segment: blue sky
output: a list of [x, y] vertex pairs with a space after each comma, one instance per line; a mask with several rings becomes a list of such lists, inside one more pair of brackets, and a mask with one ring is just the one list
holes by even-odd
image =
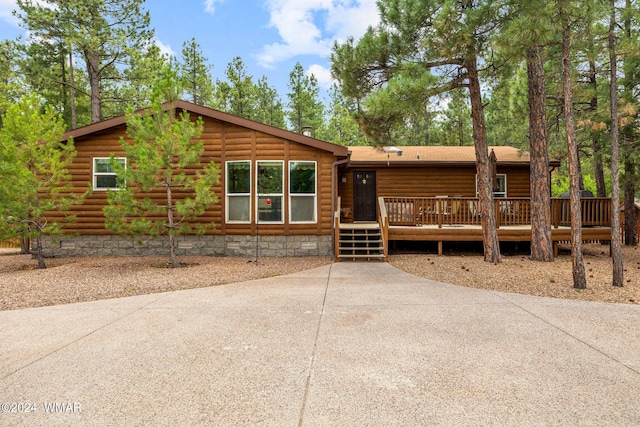
[[[330, 87], [329, 56], [334, 40], [343, 41], [349, 36], [360, 37], [369, 25], [375, 25], [378, 21], [378, 15], [374, 0], [184, 0], [180, 2], [165, 0], [146, 0], [146, 8], [150, 11], [152, 27], [156, 29], [156, 43], [167, 53], [179, 56], [183, 42], [195, 37], [213, 68], [212, 73], [214, 79], [224, 80], [224, 73], [228, 63], [236, 56], [241, 56], [255, 82], [264, 75], [284, 100], [287, 92], [288, 77], [296, 62], [300, 62], [308, 74], [313, 73], [323, 88]], [[0, 0], [0, 39], [14, 38], [24, 32], [10, 12], [16, 8], [16, 0]]]

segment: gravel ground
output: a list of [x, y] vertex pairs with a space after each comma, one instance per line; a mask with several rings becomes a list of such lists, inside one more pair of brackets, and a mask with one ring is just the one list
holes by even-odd
[[[260, 258], [257, 264], [245, 258], [223, 257], [181, 257], [180, 261], [187, 266], [179, 269], [167, 268], [167, 257], [91, 257], [47, 259], [48, 269], [36, 270], [36, 262], [28, 255], [20, 255], [10, 250], [0, 250], [0, 310], [7, 310], [69, 303], [210, 286], [287, 274], [332, 263], [330, 257], [280, 258]], [[459, 253], [441, 257], [434, 254], [407, 254], [390, 256], [390, 263], [397, 268], [422, 277], [443, 282], [484, 289], [551, 297], [634, 304], [640, 303], [640, 253], [636, 247], [623, 247], [625, 274], [624, 288], [611, 287], [611, 260], [608, 255], [608, 247], [597, 244], [584, 245], [584, 255], [588, 286], [587, 290], [577, 290], [572, 287], [571, 258], [567, 248], [562, 248], [560, 256], [552, 263], [530, 262], [527, 255], [504, 256], [502, 262], [496, 265], [484, 262], [480, 254]]]
[[246, 258], [226, 257], [179, 257], [180, 262], [187, 266], [177, 269], [168, 268], [168, 257], [87, 257], [46, 259], [47, 269], [37, 270], [37, 262], [30, 255], [8, 254], [8, 250], [0, 250], [3, 254], [0, 258], [0, 310], [6, 310], [71, 303], [218, 285], [287, 274], [328, 264], [332, 261], [330, 257], [282, 258], [260, 258], [257, 264]]
[[584, 262], [587, 279], [587, 289], [573, 289], [572, 268], [570, 246], [561, 246], [559, 255], [553, 263], [530, 262], [528, 254], [504, 256], [499, 264], [484, 263], [482, 256], [477, 254], [449, 256], [425, 255], [399, 255], [390, 257], [391, 264], [400, 269], [419, 276], [443, 282], [470, 287], [507, 292], [549, 297], [618, 303], [640, 304], [640, 250], [636, 247], [623, 247], [624, 287], [612, 287], [612, 262], [609, 256], [609, 247], [598, 244], [584, 244], [583, 248]]

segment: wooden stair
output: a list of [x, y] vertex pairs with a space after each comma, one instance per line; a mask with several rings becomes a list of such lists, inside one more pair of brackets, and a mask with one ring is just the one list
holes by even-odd
[[378, 223], [354, 223], [352, 224], [340, 224], [339, 233], [338, 260], [350, 260], [355, 261], [360, 259], [369, 261], [374, 259], [381, 260], [385, 259], [382, 234]]

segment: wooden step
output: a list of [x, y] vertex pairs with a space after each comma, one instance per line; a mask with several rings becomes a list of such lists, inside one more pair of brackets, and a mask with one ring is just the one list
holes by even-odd
[[362, 259], [367, 260], [380, 259], [385, 260], [382, 233], [378, 223], [374, 222], [370, 223], [340, 224], [338, 239], [338, 259]]
[[339, 257], [337, 258], [384, 258], [384, 254], [341, 254], [337, 256]]

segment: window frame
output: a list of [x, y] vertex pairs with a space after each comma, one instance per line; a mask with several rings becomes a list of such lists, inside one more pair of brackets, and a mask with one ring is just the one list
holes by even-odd
[[[318, 181], [317, 176], [318, 166], [317, 161], [303, 160], [289, 160], [288, 165], [288, 204], [289, 224], [317, 224], [318, 220], [317, 198], [318, 188]], [[314, 168], [314, 186], [313, 193], [294, 193], [291, 187], [293, 182], [291, 177], [292, 167], [294, 163], [313, 164]], [[300, 197], [309, 198], [313, 197], [313, 220], [293, 221], [293, 206], [292, 199], [295, 197]]]
[[[111, 157], [92, 157], [92, 184], [93, 190], [102, 191], [116, 190], [115, 191], [122, 189], [117, 185], [117, 177], [116, 172], [112, 171], [108, 172], [96, 172], [96, 160], [108, 160], [110, 166]], [[99, 187], [97, 181], [98, 176], [112, 176], [116, 177], [116, 187]], [[126, 171], [127, 163], [127, 157], [114, 157], [116, 161], [120, 162], [121, 159], [123, 162], [123, 166]]]
[[[225, 223], [232, 224], [251, 224], [252, 220], [251, 216], [253, 199], [252, 194], [253, 165], [251, 160], [230, 160], [225, 162]], [[230, 193], [229, 188], [229, 163], [247, 163], [249, 166], [249, 180], [248, 193]], [[246, 220], [237, 220], [229, 218], [229, 208], [230, 206], [229, 199], [238, 197], [236, 198], [244, 197], [248, 197], [249, 203], [249, 218]]]
[[[255, 222], [261, 224], [284, 224], [285, 213], [285, 184], [287, 184], [285, 178], [284, 160], [256, 160], [255, 198]], [[260, 192], [260, 165], [267, 163], [279, 163], [282, 171], [281, 176], [282, 180], [280, 193], [264, 193]], [[260, 198], [270, 198], [272, 199], [276, 197], [279, 197], [281, 201], [280, 218], [279, 220], [273, 221], [260, 220]]]
[[[504, 191], [494, 191], [493, 194], [494, 198], [507, 198], [507, 193], [508, 188], [507, 183], [507, 174], [496, 174], [496, 178], [500, 184], [500, 179], [501, 177], [504, 183]], [[478, 176], [476, 173], [476, 197], [478, 197]]]

